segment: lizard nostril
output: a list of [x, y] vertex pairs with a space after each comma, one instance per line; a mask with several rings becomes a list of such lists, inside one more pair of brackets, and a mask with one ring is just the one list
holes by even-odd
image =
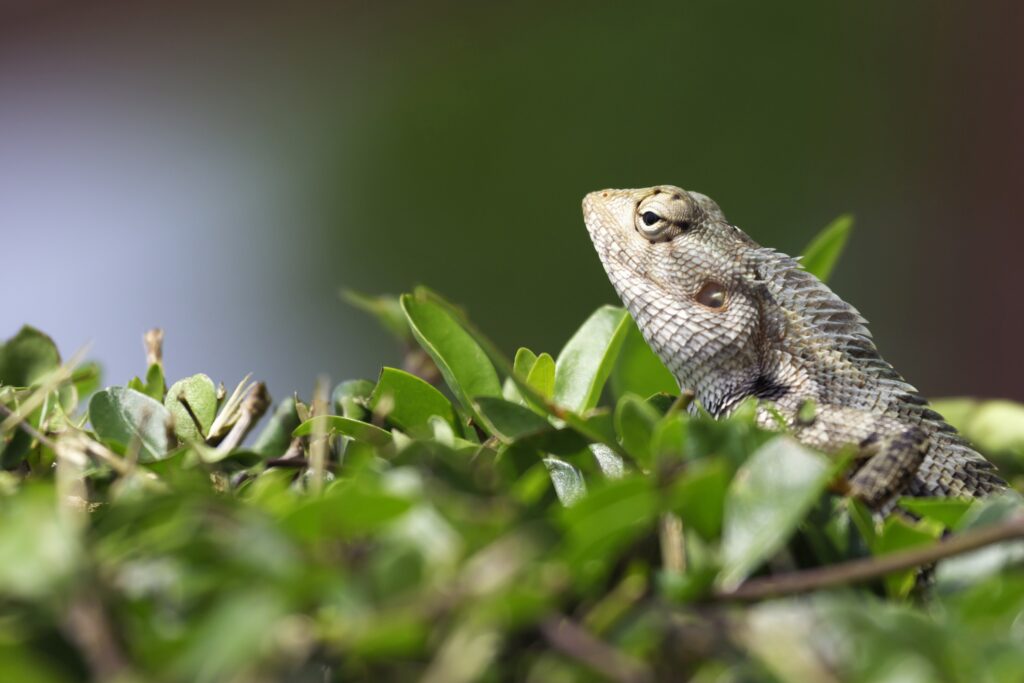
[[607, 198], [608, 194], [607, 192], [602, 192], [601, 194], [602, 198]]

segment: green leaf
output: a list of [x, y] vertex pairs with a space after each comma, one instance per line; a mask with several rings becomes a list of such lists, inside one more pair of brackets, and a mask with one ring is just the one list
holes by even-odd
[[361, 379], [343, 381], [335, 387], [332, 392], [331, 402], [336, 412], [345, 417], [360, 420], [364, 420], [369, 417], [369, 402], [376, 385], [372, 381]]
[[294, 398], [289, 397], [281, 402], [272, 414], [267, 423], [258, 436], [253, 446], [253, 451], [265, 457], [277, 457], [283, 455], [287, 450], [292, 438], [292, 433], [300, 422], [296, 411]]
[[587, 491], [586, 484], [581, 472], [575, 467], [556, 457], [545, 457], [544, 462], [557, 496], [564, 507], [572, 506], [584, 497]]
[[0, 594], [7, 596], [42, 599], [52, 598], [72, 575], [81, 551], [75, 529], [69, 517], [64, 514], [52, 485], [28, 484], [14, 496], [0, 498], [0, 516], [5, 522], [0, 528], [0, 551], [6, 560], [0, 563]]
[[970, 499], [940, 498], [900, 498], [898, 506], [920, 517], [937, 521], [948, 529], [954, 529], [974, 502]]
[[436, 364], [449, 387], [466, 409], [473, 411], [473, 398], [482, 396], [501, 397], [502, 393], [498, 376], [487, 355], [474, 338], [456, 320], [445, 306], [424, 296], [406, 295], [400, 298], [414, 336]]
[[536, 360], [526, 377], [527, 383], [546, 399], [551, 400], [554, 394], [556, 366], [554, 360], [550, 354], [546, 353], [541, 353]]
[[[525, 381], [537, 358], [536, 353], [525, 347], [520, 347], [517, 351], [513, 363], [513, 374]], [[526, 400], [522, 395], [517, 386], [513, 377], [510, 376], [505, 379], [502, 395], [507, 400], [522, 404], [526, 404]]]
[[493, 397], [478, 397], [476, 401], [476, 407], [479, 413], [483, 415], [494, 429], [496, 436], [507, 442], [511, 442], [541, 433], [553, 431], [555, 427], [545, 419], [522, 405]]
[[51, 337], [28, 325], [22, 327], [16, 335], [5, 342], [0, 348], [0, 385], [26, 387], [35, 383], [60, 365], [60, 357], [56, 346]]
[[215, 600], [203, 613], [202, 619], [197, 621], [178, 650], [173, 662], [175, 673], [174, 678], [202, 683], [211, 683], [232, 678], [232, 674], [259, 660], [261, 639], [266, 624], [280, 623], [286, 614], [286, 607], [277, 591], [265, 591], [257, 594], [237, 589], [225, 595], [217, 595]]
[[83, 400], [94, 392], [100, 388], [101, 373], [101, 369], [98, 363], [94, 362], [87, 362], [77, 367], [72, 374], [71, 380], [78, 394], [79, 400]]
[[833, 221], [820, 232], [804, 250], [801, 262], [803, 268], [823, 281], [827, 282], [848, 238], [853, 225], [853, 216], [844, 213]]
[[0, 643], [0, 671], [3, 671], [5, 680], [21, 683], [69, 683], [69, 679], [60, 674], [60, 663], [53, 657], [37, 656], [24, 644], [16, 640], [12, 643]]
[[622, 457], [609, 447], [602, 443], [592, 443], [588, 447], [598, 465], [601, 472], [608, 478], [617, 479], [622, 477], [626, 471], [625, 463]]
[[163, 459], [174, 444], [169, 434], [172, 417], [164, 405], [141, 393], [128, 388], [112, 387], [95, 393], [89, 403], [89, 420], [95, 432], [101, 439], [120, 445], [122, 449], [129, 449], [136, 443], [139, 447], [139, 461], [146, 462]]
[[684, 527], [694, 529], [705, 541], [712, 542], [718, 539], [722, 529], [724, 506], [731, 469], [722, 457], [691, 462], [684, 473], [671, 487], [670, 498], [671, 509], [684, 521]]
[[343, 435], [376, 446], [388, 446], [394, 441], [391, 433], [373, 425], [356, 420], [339, 416], [326, 415], [311, 418], [301, 423], [291, 434], [295, 437], [312, 435], [318, 428], [322, 428], [327, 435]]
[[261, 462], [265, 459], [264, 455], [253, 450], [242, 448], [237, 448], [230, 450], [223, 450], [206, 445], [201, 442], [196, 442], [190, 447], [199, 460], [208, 464], [219, 464], [218, 469], [223, 472], [230, 472], [251, 467]]
[[819, 499], [836, 470], [836, 465], [825, 456], [809, 449], [789, 436], [777, 436], [756, 450], [737, 472], [729, 487], [725, 503], [722, 546], [723, 566], [718, 579], [719, 588], [727, 590], [738, 585], [765, 561], [777, 552], [793, 533], [814, 504]]
[[622, 549], [652, 529], [658, 513], [657, 499], [651, 477], [631, 476], [615, 480], [605, 480], [571, 506], [559, 511], [558, 517], [565, 535], [563, 551], [568, 565], [576, 576], [579, 587], [584, 587], [606, 575], [618, 558]]
[[945, 416], [952, 425], [958, 428], [969, 441], [986, 453], [1024, 456], [1024, 405], [1008, 400], [996, 400], [978, 401], [970, 399], [946, 399], [933, 402], [933, 408]]
[[[872, 552], [876, 555], [883, 555], [933, 543], [942, 534], [942, 525], [926, 520], [914, 522], [895, 516], [889, 516], [885, 521], [879, 534], [872, 545]], [[884, 581], [888, 596], [895, 598], [905, 598], [913, 588], [916, 582], [917, 568], [891, 573], [885, 576]]]
[[530, 405], [535, 405], [545, 413], [564, 422], [569, 426], [592, 441], [604, 443], [619, 455], [624, 456], [625, 452], [617, 442], [611, 415], [607, 412], [593, 411], [585, 417], [564, 409], [549, 402], [522, 378], [514, 372], [513, 366], [497, 347], [455, 308], [435, 293], [423, 288], [416, 288], [416, 298], [432, 303], [459, 323], [462, 327], [493, 362], [512, 378], [517, 388]]
[[930, 400], [930, 407], [941, 414], [947, 422], [963, 433], [973, 413], [982, 402], [976, 399], [960, 397], [949, 397]]
[[630, 323], [630, 318], [621, 307], [603, 306], [593, 313], [568, 342], [559, 354], [556, 364], [554, 394], [555, 403], [577, 413], [582, 413], [596, 406], [605, 383], [608, 378]]
[[[936, 573], [936, 586], [941, 590], [956, 590], [979, 582], [1011, 567], [1020, 567], [1024, 562], [1024, 541], [1016, 540], [987, 546], [975, 551], [947, 559], [939, 563]], [[977, 529], [1000, 523], [1024, 514], [1024, 502], [1018, 492], [1010, 491], [994, 494], [976, 502], [960, 521], [956, 532]]]
[[653, 460], [651, 446], [654, 429], [659, 420], [659, 416], [656, 410], [639, 397], [628, 393], [618, 401], [614, 417], [616, 430], [626, 451], [643, 467], [648, 468], [652, 465]]
[[[217, 406], [216, 388], [211, 378], [204, 374], [200, 373], [174, 383], [167, 392], [163, 403], [174, 418], [174, 432], [182, 442], [204, 441], [215, 418]], [[161, 372], [160, 382], [162, 386], [163, 380]]]
[[848, 513], [851, 521], [855, 526], [866, 546], [871, 547], [877, 542], [878, 532], [877, 526], [871, 511], [863, 502], [856, 499], [847, 498], [845, 502], [848, 507]]
[[369, 405], [374, 414], [384, 415], [389, 422], [410, 434], [429, 435], [434, 432], [429, 419], [434, 415], [442, 418], [457, 434], [459, 429], [455, 411], [450, 401], [432, 385], [420, 378], [404, 371], [388, 367], [384, 367], [370, 397]]
[[154, 399], [161, 402], [164, 400], [165, 384], [165, 379], [162, 365], [158, 363], [154, 363], [149, 366], [146, 375], [144, 393]]
[[614, 417], [608, 410], [603, 408], [590, 411], [586, 417], [582, 417], [574, 413], [564, 412], [561, 416], [566, 425], [570, 427], [593, 442], [603, 443], [608, 446], [619, 455], [627, 455], [618, 442], [614, 426]]
[[314, 541], [335, 539], [340, 536], [344, 537], [368, 535], [377, 532], [407, 512], [412, 506], [411, 500], [384, 490], [371, 481], [360, 478], [349, 482], [345, 482], [331, 487], [323, 496], [307, 499], [282, 520], [283, 525], [299, 537]]
[[618, 397], [631, 393], [641, 396], [648, 396], [659, 393], [678, 394], [679, 388], [676, 379], [643, 338], [635, 322], [631, 318], [620, 351], [611, 375], [611, 385], [613, 394]]
[[381, 325], [403, 342], [411, 342], [412, 338], [407, 320], [398, 297], [386, 295], [378, 296], [371, 296], [351, 290], [343, 290], [341, 296], [346, 302], [376, 318]]
[[479, 397], [476, 402], [478, 412], [484, 416], [498, 437], [506, 443], [523, 442], [542, 452], [564, 455], [575, 454], [587, 446], [587, 440], [572, 428], [560, 429], [528, 408], [516, 403], [493, 397]]
[[[25, 460], [31, 450], [34, 439], [32, 435], [21, 429], [15, 429], [6, 440], [0, 439], [0, 469], [12, 469]], [[37, 423], [41, 411], [36, 409], [28, 419], [29, 424]]]
[[526, 378], [533, 367], [537, 360], [537, 355], [532, 351], [525, 347], [520, 347], [516, 353], [513, 362], [513, 371], [521, 377]]
[[428, 642], [432, 630], [430, 625], [416, 615], [404, 614], [393, 615], [389, 613], [379, 613], [370, 621], [355, 631], [350, 647], [352, 653], [365, 657], [384, 660], [413, 656], [424, 647], [424, 643]]
[[688, 414], [678, 412], [673, 412], [663, 416], [656, 425], [653, 431], [651, 442], [652, 457], [656, 460], [661, 459], [681, 459], [685, 451], [686, 441], [689, 424]]
[[[521, 347], [516, 354], [513, 366], [513, 373], [519, 381], [524, 382], [532, 388], [536, 394], [546, 400], [551, 400], [554, 389], [555, 365], [553, 358], [548, 353], [543, 353], [538, 356], [525, 347]], [[507, 400], [511, 400], [531, 406], [536, 411], [543, 414], [547, 412], [545, 406], [532, 395], [523, 396], [516, 386], [514, 377], [509, 377], [506, 381], [504, 396]]]

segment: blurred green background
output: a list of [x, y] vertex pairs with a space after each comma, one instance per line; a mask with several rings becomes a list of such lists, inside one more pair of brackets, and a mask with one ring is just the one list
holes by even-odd
[[1014, 3], [736, 2], [548, 3], [146, 3], [0, 2], [0, 229], [6, 297], [0, 309], [0, 336], [9, 337], [25, 321], [53, 333], [66, 354], [89, 339], [112, 384], [144, 370], [140, 336], [149, 325], [166, 327], [169, 376], [205, 371], [228, 384], [253, 370], [277, 398], [308, 390], [317, 374], [374, 377], [380, 365], [398, 363], [399, 352], [371, 320], [339, 301], [339, 288], [395, 293], [424, 282], [465, 305], [474, 319], [510, 352], [519, 344], [554, 352], [595, 306], [616, 300], [581, 224], [580, 199], [590, 189], [672, 183], [712, 195], [734, 221], [760, 242], [793, 253], [838, 213], [854, 212], [858, 225], [832, 286], [870, 319], [882, 353], [927, 395], [972, 394], [1024, 399], [1018, 198], [1024, 165], [1021, 11]]

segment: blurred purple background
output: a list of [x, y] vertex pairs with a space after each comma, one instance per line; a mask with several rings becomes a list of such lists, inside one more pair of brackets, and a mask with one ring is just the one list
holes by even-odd
[[927, 395], [972, 394], [1023, 399], [1020, 185], [1024, 177], [1022, 13], [1019, 3], [868, 3], [654, 2], [605, 7], [583, 2], [502, 4], [459, 2], [298, 4], [0, 2], [0, 228], [4, 289], [0, 338], [28, 322], [54, 335], [65, 355], [89, 341], [111, 384], [144, 372], [141, 334], [152, 325], [167, 328], [166, 361], [171, 379], [202, 370], [230, 385], [252, 370], [277, 397], [308, 392], [316, 375], [373, 378], [381, 364], [396, 364], [399, 352], [371, 320], [339, 301], [339, 288], [395, 293], [425, 282], [457, 301], [510, 352], [520, 344], [554, 352], [595, 306], [615, 300], [583, 228], [578, 200], [592, 188], [672, 183], [711, 194], [734, 221], [761, 242], [794, 253], [837, 213], [854, 212], [858, 226], [832, 286], [866, 315], [885, 356]]

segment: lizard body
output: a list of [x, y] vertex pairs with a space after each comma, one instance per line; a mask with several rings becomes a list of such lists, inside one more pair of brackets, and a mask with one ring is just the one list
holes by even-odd
[[[860, 448], [849, 479], [850, 492], [880, 510], [900, 495], [974, 497], [1000, 489], [1005, 485], [985, 458], [970, 447], [878, 353], [863, 317], [793, 258], [760, 245], [727, 220], [718, 206], [709, 198], [671, 185], [643, 189], [598, 191], [587, 195], [583, 203], [585, 222], [607, 274], [649, 344], [684, 387], [715, 417], [726, 415], [750, 395], [759, 398], [758, 423], [775, 428], [780, 414], [798, 440], [827, 453], [835, 453], [852, 444]], [[801, 411], [812, 400], [815, 409], [812, 419], [802, 419]]]

